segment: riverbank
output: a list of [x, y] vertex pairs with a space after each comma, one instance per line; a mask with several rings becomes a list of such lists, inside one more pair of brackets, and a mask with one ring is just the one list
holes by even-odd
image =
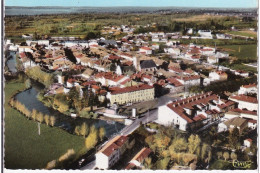
[[44, 124], [41, 125], [41, 134], [39, 137], [38, 133], [37, 122], [27, 120], [26, 117], [8, 105], [8, 102], [13, 95], [19, 90], [24, 90], [25, 86], [23, 82], [15, 81], [9, 81], [5, 83], [5, 104], [4, 102], [5, 116], [4, 120], [5, 126], [4, 138], [5, 156], [4, 160], [5, 162], [5, 168], [10, 169], [38, 169], [45, 168], [48, 162], [54, 160], [58, 158], [62, 155], [67, 152], [68, 149], [74, 149], [76, 153], [80, 151], [84, 146], [84, 138], [78, 136], [72, 135], [58, 128], [54, 127], [50, 127]]

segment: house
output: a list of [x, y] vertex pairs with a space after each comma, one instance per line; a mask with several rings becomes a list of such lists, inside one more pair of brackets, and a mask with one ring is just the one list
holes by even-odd
[[141, 169], [145, 166], [143, 166], [143, 162], [147, 157], [148, 159], [148, 157], [152, 151], [150, 148], [147, 148], [145, 147], [141, 149], [133, 158], [130, 162], [125, 169], [127, 170], [132, 169]]
[[170, 103], [166, 105], [160, 106], [158, 109], [158, 118], [157, 122], [160, 124], [168, 126], [172, 126], [173, 125], [181, 130], [186, 131], [188, 131], [196, 129], [200, 127], [209, 120], [215, 119], [216, 115], [220, 116], [220, 112], [215, 110], [215, 108], [220, 102], [221, 104], [220, 99], [218, 95], [211, 93], [213, 92], [209, 92], [207, 93], [193, 96]]
[[209, 39], [213, 39], [213, 37], [210, 30], [199, 30], [198, 33], [202, 38]]
[[32, 47], [30, 46], [19, 46], [18, 49], [19, 53], [26, 52], [34, 53], [33, 52]]
[[24, 34], [23, 33], [22, 38], [31, 40], [33, 38], [33, 34]]
[[244, 146], [249, 148], [250, 146], [251, 148], [252, 143], [252, 139], [250, 138], [246, 139], [244, 141]]
[[236, 70], [235, 73], [235, 75], [238, 75], [244, 77], [248, 77], [249, 76], [249, 72], [248, 72], [241, 70]]
[[257, 120], [258, 118], [257, 113], [256, 111], [242, 110], [244, 109], [234, 108], [236, 109], [231, 109], [227, 112], [225, 114], [224, 118], [226, 119], [230, 119], [235, 117], [239, 117], [248, 119]]
[[244, 119], [245, 118], [236, 117], [234, 118], [233, 118], [223, 122], [224, 123], [220, 123], [218, 126], [218, 132], [227, 131], [225, 130], [230, 130], [232, 131], [235, 127], [238, 128], [238, 129], [241, 134], [243, 130], [247, 127], [248, 127], [248, 120]]
[[37, 66], [37, 65], [33, 60], [28, 57], [27, 56], [25, 52], [23, 52], [19, 54], [20, 59], [23, 64], [23, 66], [25, 69], [31, 67]]
[[95, 154], [96, 158], [96, 167], [100, 169], [108, 169], [116, 163], [120, 158], [127, 148], [128, 146], [128, 137], [126, 136], [116, 136], [104, 145], [100, 151], [99, 151]]
[[110, 101], [111, 104], [117, 103], [120, 104], [132, 103], [137, 102], [146, 101], [154, 99], [154, 87], [146, 84], [142, 84], [144, 85], [131, 86], [123, 88], [114, 87], [109, 89], [110, 90], [107, 95], [107, 97]]
[[224, 34], [216, 34], [217, 39], [232, 39], [232, 36], [231, 36]]
[[181, 75], [181, 77], [179, 76], [175, 78], [182, 84], [186, 86], [200, 85], [200, 76], [198, 75], [190, 75], [192, 76], [186, 76], [182, 77]]
[[94, 73], [94, 70], [93, 70], [89, 68], [88, 68], [80, 75], [83, 77], [87, 79], [91, 77]]
[[157, 67], [154, 61], [152, 60], [144, 60], [140, 61], [140, 69], [138, 70], [143, 71], [154, 71], [158, 68]]
[[230, 96], [229, 99], [234, 101], [238, 103], [238, 108], [241, 109], [246, 109], [252, 111], [257, 111], [258, 109], [258, 102], [257, 98], [249, 96], [243, 95], [236, 95], [234, 96]]
[[248, 120], [248, 128], [252, 130], [256, 129], [257, 127], [257, 120], [253, 120], [252, 119]]
[[164, 52], [166, 53], [173, 54], [179, 56], [181, 54], [181, 50], [178, 48], [168, 47], [170, 48], [164, 48]]
[[152, 54], [152, 49], [148, 47], [141, 47], [139, 50], [139, 52], [144, 54], [148, 55]]
[[241, 94], [245, 95], [250, 94], [257, 94], [258, 91], [257, 86], [256, 84], [251, 84], [247, 85], [242, 85], [238, 91], [239, 96]]
[[183, 92], [184, 90], [184, 85], [179, 82], [179, 81], [174, 78], [176, 77], [172, 77], [167, 79], [168, 83], [165, 87], [165, 88], [169, 88], [170, 89], [170, 93], [172, 93]]
[[226, 73], [223, 71], [213, 71], [215, 72], [211, 72], [210, 71], [209, 76], [210, 81], [223, 81], [227, 80], [228, 76], [227, 73]]

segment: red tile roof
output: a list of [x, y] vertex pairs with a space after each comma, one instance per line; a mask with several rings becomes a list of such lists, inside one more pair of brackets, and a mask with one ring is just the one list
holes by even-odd
[[246, 138], [248, 139], [244, 139], [250, 142], [251, 143], [252, 143], [252, 139], [250, 138]]
[[118, 60], [122, 59], [122, 58], [116, 55], [110, 55], [108, 59], [111, 60]]
[[126, 53], [122, 53], [119, 55], [121, 55], [128, 56], [126, 57], [132, 58], [132, 55]]
[[[185, 99], [179, 100], [169, 104], [167, 104], [168, 107], [184, 119], [189, 123], [192, 123], [194, 120], [187, 114], [185, 112], [184, 108], [194, 109], [193, 108], [193, 106], [197, 105], [201, 105], [202, 104], [207, 105], [210, 100], [218, 100], [219, 98], [220, 97], [216, 95], [211, 92], [209, 92], [207, 93], [190, 97]], [[215, 111], [214, 109], [213, 111], [217, 113], [216, 109]]]
[[132, 86], [123, 88], [119, 88], [111, 91], [111, 93], [112, 95], [124, 93], [131, 92], [133, 92], [141, 90], [151, 89], [154, 87], [146, 84], [141, 84], [143, 85], [136, 86]]
[[247, 121], [254, 124], [258, 123], [257, 122], [257, 120], [250, 119], [250, 120]]
[[249, 96], [243, 95], [238, 95], [236, 96], [232, 96], [229, 98], [235, 99], [241, 101], [253, 103], [258, 103], [258, 102], [257, 98]]
[[202, 114], [200, 114], [196, 116], [192, 119], [195, 121], [199, 121], [204, 120], [207, 118]]
[[144, 148], [136, 154], [132, 160], [138, 160], [136, 161], [141, 162], [146, 158], [147, 158], [152, 151], [150, 148], [145, 148], [147, 147]]
[[168, 82], [176, 87], [179, 87], [184, 85], [182, 84], [177, 80], [174, 78], [168, 78], [167, 80]]
[[170, 68], [169, 66], [169, 70], [170, 70], [180, 73], [184, 71], [179, 68], [171, 66]]
[[224, 103], [220, 105], [218, 105], [219, 108], [223, 109], [230, 106], [235, 104], [236, 103], [230, 100], [229, 100]]
[[244, 110], [238, 108], [230, 110], [230, 112], [235, 112], [242, 113], [246, 114], [257, 115], [257, 112], [255, 111]]
[[21, 52], [23, 53], [20, 53], [20, 57], [23, 58], [27, 57], [26, 56], [25, 52]]
[[247, 88], [257, 87], [258, 86], [254, 83], [252, 84], [246, 85], [242, 85], [242, 87]]
[[139, 49], [148, 50], [153, 50], [151, 48], [147, 47], [142, 47]]
[[121, 146], [125, 144], [125, 143], [128, 139], [128, 137], [126, 136], [117, 136], [115, 137], [108, 142], [99, 152], [101, 152], [107, 156], [109, 157], [109, 156], [113, 154], [115, 150], [119, 149]]
[[[191, 76], [184, 76], [182, 79], [183, 80], [185, 81], [194, 80], [200, 79], [200, 76], [198, 75], [193, 75]], [[179, 77], [175, 77], [181, 80], [181, 78], [182, 77], [177, 76]]]

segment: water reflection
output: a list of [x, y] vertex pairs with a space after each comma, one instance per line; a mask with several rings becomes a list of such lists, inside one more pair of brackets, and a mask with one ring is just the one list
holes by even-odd
[[71, 116], [64, 115], [55, 110], [51, 108], [46, 107], [44, 104], [37, 99], [37, 95], [39, 91], [43, 89], [43, 86], [40, 85], [33, 82], [32, 83], [32, 88], [22, 92], [16, 95], [16, 99], [26, 106], [31, 112], [34, 109], [45, 114], [51, 115], [56, 117], [56, 121], [55, 126], [59, 127], [69, 132], [69, 133], [73, 133], [74, 131], [75, 126], [80, 125], [84, 124], [82, 123], [84, 122], [89, 125], [89, 126], [94, 125], [98, 128], [100, 127], [104, 127], [106, 131], [106, 137], [109, 137], [108, 138], [115, 133], [116, 133], [124, 127], [124, 125], [117, 122], [113, 124], [109, 124], [106, 122], [107, 121], [82, 118], [79, 117], [75, 118], [69, 117]]

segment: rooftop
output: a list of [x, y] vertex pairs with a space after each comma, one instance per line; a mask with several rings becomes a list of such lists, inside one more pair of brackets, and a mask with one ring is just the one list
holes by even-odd
[[119, 88], [113, 89], [115, 88], [110, 88], [111, 92], [112, 95], [124, 93], [139, 91], [140, 90], [153, 89], [153, 86], [152, 86], [145, 84], [141, 84], [143, 85], [133, 86], [123, 88]]

